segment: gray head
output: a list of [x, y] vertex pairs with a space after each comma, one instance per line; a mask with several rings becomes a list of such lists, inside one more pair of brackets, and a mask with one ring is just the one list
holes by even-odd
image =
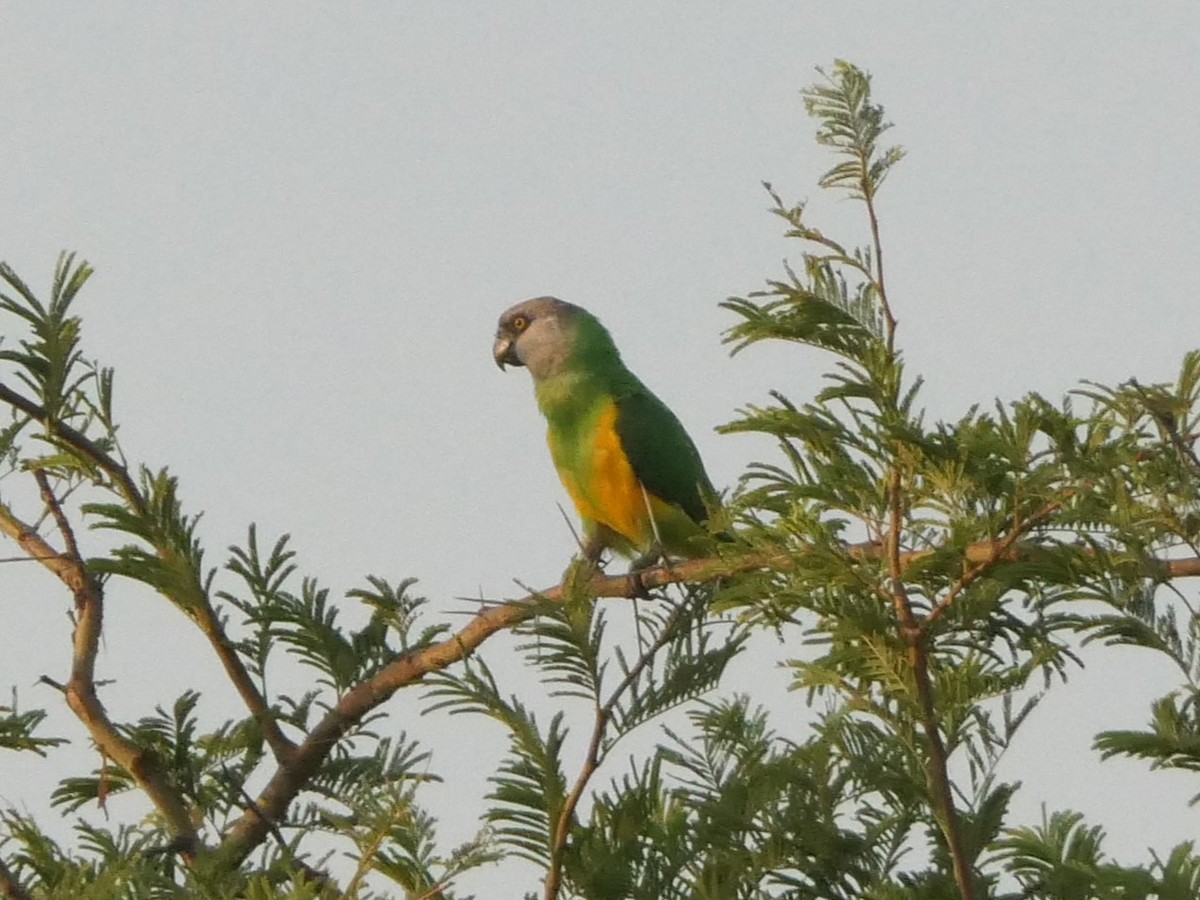
[[582, 308], [552, 297], [539, 297], [516, 304], [501, 315], [493, 348], [494, 359], [502, 370], [507, 365], [527, 367], [536, 382], [560, 373], [566, 369], [579, 348], [582, 324], [586, 333], [598, 329], [607, 339], [607, 334], [594, 317]]

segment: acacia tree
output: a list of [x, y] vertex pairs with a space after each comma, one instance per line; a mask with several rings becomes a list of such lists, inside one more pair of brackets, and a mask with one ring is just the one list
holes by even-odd
[[[345, 599], [370, 611], [363, 628], [348, 627], [317, 580], [300, 577], [286, 537], [263, 542], [253, 527], [220, 567], [211, 566], [169, 471], [132, 464], [117, 438], [113, 373], [85, 358], [75, 304], [91, 268], [64, 255], [45, 302], [5, 265], [2, 309], [23, 332], [5, 340], [0, 398], [13, 413], [0, 438], [13, 483], [33, 488], [21, 501], [0, 496], [0, 530], [59, 582], [74, 614], [63, 679], [48, 678], [97, 752], [95, 771], [65, 775], [52, 800], [65, 818], [102, 805], [116, 792], [142, 792], [153, 812], [139, 821], [76, 824], [77, 842], [65, 847], [24, 811], [0, 813], [0, 892], [9, 897], [452, 897], [461, 872], [516, 855], [539, 871], [537, 896], [596, 898], [1193, 898], [1200, 895], [1200, 855], [1186, 842], [1141, 864], [1121, 864], [1104, 853], [1102, 827], [1062, 810], [1033, 825], [1013, 821], [1007, 806], [1017, 786], [997, 779], [995, 766], [1047, 689], [1069, 676], [1078, 640], [1131, 645], [1168, 656], [1182, 672], [1179, 690], [1153, 701], [1149, 728], [1097, 735], [1096, 750], [1194, 771], [1200, 768], [1200, 618], [1175, 580], [1200, 574], [1200, 461], [1192, 448], [1200, 389], [1200, 353], [1188, 354], [1173, 385], [1088, 386], [1058, 403], [1036, 395], [928, 424], [920, 406], [921, 380], [905, 373], [895, 309], [886, 287], [877, 195], [902, 151], [880, 145], [888, 126], [862, 71], [840, 62], [803, 96], [835, 161], [819, 185], [857, 200], [864, 214], [862, 242], [831, 238], [772, 191], [774, 209], [800, 247], [798, 263], [759, 292], [727, 301], [735, 353], [765, 341], [788, 341], [825, 350], [835, 363], [824, 388], [806, 401], [774, 393], [769, 403], [747, 407], [724, 430], [764, 432], [778, 439], [777, 457], [751, 466], [717, 519], [737, 536], [716, 558], [669, 565], [632, 576], [594, 576], [482, 609], [458, 630], [427, 621], [411, 585], [370, 577]], [[107, 599], [132, 581], [147, 585], [196, 625], [243, 704], [214, 729], [200, 725], [195, 691], [130, 721], [114, 720], [105, 707], [97, 658]], [[379, 737], [392, 695], [418, 686], [430, 708], [496, 720], [510, 739], [480, 806], [485, 829], [465, 847], [444, 848], [421, 792], [437, 768], [417, 736]], [[726, 665], [748, 646], [787, 665], [795, 691], [786, 710], [721, 688]], [[557, 711], [546, 721], [487, 665], [488, 637], [511, 630]], [[42, 734], [44, 710], [0, 708], [0, 749], [42, 754], [51, 766], [59, 739]], [[608, 629], [613, 597], [641, 597], [636, 636]], [[275, 675], [289, 654], [316, 675], [298, 694], [278, 690]], [[114, 537], [102, 554], [84, 557], [77, 536], [83, 526]], [[336, 873], [326, 865], [329, 845], [348, 849], [354, 868]], [[651, 750], [630, 752], [624, 738], [637, 729], [658, 735]], [[804, 738], [785, 738], [773, 720], [806, 722]]]

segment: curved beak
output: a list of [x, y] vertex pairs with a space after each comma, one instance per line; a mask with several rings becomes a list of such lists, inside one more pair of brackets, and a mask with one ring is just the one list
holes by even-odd
[[521, 366], [522, 364], [516, 354], [515, 341], [511, 336], [503, 332], [498, 332], [493, 347], [493, 357], [499, 368], [503, 371], [506, 365]]

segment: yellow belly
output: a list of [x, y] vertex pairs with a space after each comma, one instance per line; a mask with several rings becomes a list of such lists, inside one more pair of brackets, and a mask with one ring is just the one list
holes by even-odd
[[[558, 464], [558, 472], [581, 518], [604, 525], [639, 547], [649, 546], [654, 536], [647, 507], [646, 497], [623, 449], [616, 427], [617, 408], [610, 401], [597, 417], [591, 440], [578, 453], [573, 465]], [[651, 509], [662, 504], [655, 498], [651, 498]]]

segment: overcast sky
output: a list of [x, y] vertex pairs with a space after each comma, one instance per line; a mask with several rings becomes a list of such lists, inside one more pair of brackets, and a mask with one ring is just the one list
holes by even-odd
[[[573, 547], [525, 372], [498, 373], [489, 354], [497, 314], [517, 300], [549, 292], [592, 309], [608, 324], [631, 367], [674, 408], [693, 434], [718, 486], [727, 486], [770, 445], [712, 430], [773, 387], [804, 400], [831, 362], [810, 349], [763, 349], [729, 358], [719, 334], [734, 321], [717, 303], [760, 287], [796, 249], [783, 240], [760, 183], [767, 179], [788, 199], [813, 198], [812, 216], [830, 229], [857, 226], [857, 209], [814, 188], [830, 160], [815, 144], [798, 95], [820, 66], [844, 57], [867, 69], [908, 154], [880, 200], [889, 284], [910, 373], [923, 373], [930, 416], [956, 417], [969, 406], [1038, 390], [1056, 399], [1081, 380], [1168, 379], [1198, 339], [1200, 8], [1196, 4], [534, 3], [506, 3], [5, 4], [0, 10], [0, 257], [44, 291], [60, 249], [78, 250], [98, 271], [82, 298], [86, 354], [116, 368], [121, 440], [132, 459], [173, 469], [216, 563], [252, 520], [268, 535], [291, 531], [304, 568], [340, 593], [370, 574], [419, 577], [437, 612], [464, 608], [454, 597], [513, 593], [513, 582], [553, 584]], [[1139, 654], [1106, 654], [1047, 701], [1003, 773], [1026, 784], [1015, 807], [1030, 824], [1047, 808], [1078, 807], [1110, 830], [1113, 850], [1129, 861], [1196, 835], [1200, 814], [1185, 805], [1200, 785], [1119, 762], [1099, 763], [1088, 748], [1097, 729], [1141, 726], [1150, 700], [1175, 683], [1166, 667]], [[128, 688], [111, 702], [117, 715], [137, 716], [195, 684], [214, 691], [207, 714], [237, 709], [200, 641], [178, 613], [135, 591], [113, 592], [102, 672]], [[7, 637], [0, 637], [0, 690], [15, 684], [24, 702], [54, 703], [35, 678], [67, 672], [66, 600], [46, 575], [10, 565], [0, 581]], [[47, 766], [7, 757], [0, 772], [0, 801], [40, 807]], [[463, 764], [461, 740], [442, 748], [433, 769], [454, 777]], [[411, 731], [484, 727], [485, 723], [404, 719]], [[445, 790], [466, 805], [481, 787], [464, 774]], [[61, 716], [54, 723], [90, 762], [79, 728]], [[452, 819], [449, 843], [475, 827]], [[416, 698], [398, 698], [392, 710], [417, 710]]]

